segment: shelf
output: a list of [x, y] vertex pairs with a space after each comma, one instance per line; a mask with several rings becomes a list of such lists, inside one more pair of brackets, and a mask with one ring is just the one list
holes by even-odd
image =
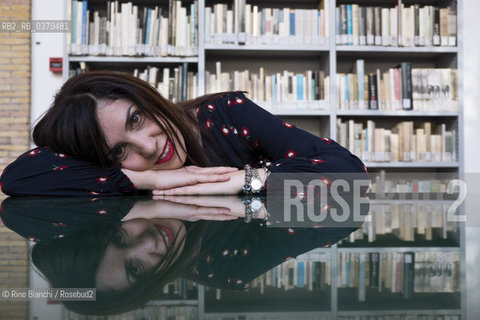
[[238, 317], [244, 317], [248, 318], [251, 317], [255, 318], [274, 317], [278, 319], [294, 319], [295, 316], [299, 316], [318, 319], [316, 317], [325, 317], [329, 318], [331, 316], [331, 312], [230, 312], [224, 313], [226, 312], [219, 313], [211, 312], [207, 312], [203, 314], [208, 317], [208, 316], [212, 316], [225, 318]]
[[381, 252], [458, 252], [462, 249], [459, 247], [364, 247], [360, 248], [346, 247], [337, 247], [338, 253], [358, 253]]
[[69, 56], [69, 62], [80, 62], [103, 63], [186, 63], [198, 63], [198, 57], [146, 57], [124, 56]]
[[272, 112], [272, 113], [277, 116], [325, 116], [329, 116], [330, 112], [327, 110], [279, 110]]
[[457, 53], [458, 51], [457, 47], [397, 47], [367, 46], [353, 46], [341, 45], [336, 47], [337, 53], [348, 52], [367, 52], [390, 53], [410, 53], [421, 54], [444, 53]]
[[414, 111], [416, 110], [408, 111], [394, 111], [372, 110], [337, 110], [336, 112], [337, 116], [367, 117], [397, 117], [401, 116], [414, 117], [458, 117], [460, 112], [456, 111]]
[[253, 58], [257, 57], [268, 58], [273, 56], [276, 57], [288, 57], [292, 58], [305, 57], [316, 58], [324, 55], [328, 56], [329, 52], [329, 48], [325, 46], [310, 45], [296, 45], [298, 44], [280, 45], [269, 44], [261, 45], [246, 45], [224, 44], [205, 44], [205, 55], [208, 56], [227, 56], [243, 58], [246, 57]]
[[383, 162], [385, 163], [379, 162], [364, 162], [367, 169], [374, 168], [458, 168], [459, 164], [458, 162], [429, 162], [431, 163], [425, 162]]
[[311, 51], [315, 52], [319, 51], [324, 52], [328, 52], [330, 47], [326, 46], [299, 45], [294, 44], [290, 45], [276, 45], [272, 44], [258, 45], [247, 45], [225, 44], [205, 44], [205, 49], [208, 53], [208, 51], [267, 51], [288, 51], [293, 52], [302, 51]]
[[347, 311], [339, 311], [337, 316], [373, 316], [394, 315], [411, 315], [424, 314], [428, 313], [430, 315], [457, 315], [461, 313], [461, 309], [437, 309], [423, 310], [419, 309], [419, 310], [371, 310], [365, 311], [367, 310]]
[[152, 300], [145, 304], [148, 306], [194, 306], [198, 306], [198, 300]]

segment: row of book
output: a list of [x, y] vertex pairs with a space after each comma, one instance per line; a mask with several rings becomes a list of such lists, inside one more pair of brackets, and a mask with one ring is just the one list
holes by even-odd
[[134, 56], [138, 55], [143, 56], [193, 56], [198, 54], [198, 0], [195, 0], [185, 8], [180, 0], [169, 0], [168, 12], [158, 5], [152, 8], [135, 6], [130, 2], [119, 3], [119, 1], [107, 1], [106, 8], [97, 11], [91, 9], [87, 0], [80, 1], [70, 0], [67, 3], [67, 19], [71, 20], [72, 30], [67, 37], [69, 54], [80, 55]]
[[268, 74], [262, 66], [257, 73], [252, 72], [248, 70], [228, 72], [222, 72], [221, 62], [217, 62], [215, 73], [206, 71], [206, 89], [207, 93], [227, 91], [247, 91], [250, 99], [261, 102], [263, 101], [272, 102], [272, 106], [277, 109], [281, 109], [283, 105], [285, 109], [298, 109], [303, 106], [293, 102], [304, 102], [304, 109], [323, 109], [328, 106], [329, 92], [329, 77], [325, 75], [324, 71], [318, 70], [307, 70], [302, 73], [297, 73], [285, 70], [281, 73]]
[[422, 312], [418, 312], [418, 314], [410, 314], [410, 312], [407, 314], [387, 314], [377, 315], [379, 314], [364, 316], [339, 316], [337, 320], [460, 320], [460, 315], [454, 315], [456, 314], [448, 315], [430, 314], [426, 314], [427, 310]]
[[338, 264], [337, 283], [340, 288], [358, 288], [358, 301], [367, 301], [367, 288], [376, 288], [380, 292], [402, 293], [405, 299], [412, 299], [415, 293], [451, 293], [460, 291], [460, 252], [449, 251], [447, 252], [383, 252], [355, 253], [341, 252], [338, 257]]
[[[247, 290], [258, 290], [263, 294], [266, 286], [268, 286], [282, 289], [286, 291], [296, 288], [304, 288], [309, 291], [316, 290], [322, 290], [331, 285], [330, 262], [330, 253], [326, 252], [310, 252], [297, 256], [297, 259], [290, 259], [275, 267], [253, 280], [246, 286]], [[220, 299], [220, 295], [217, 293], [217, 299]]]
[[418, 46], [456, 46], [457, 34], [457, 17], [455, 7], [442, 8], [428, 5], [423, 7], [418, 4], [407, 6], [401, 4], [392, 8], [380, 7], [366, 7], [355, 4], [342, 4], [337, 7], [335, 12], [336, 24], [336, 44], [359, 46], [365, 45], [386, 46], [403, 46], [407, 47]]
[[68, 310], [65, 311], [63, 319], [68, 320], [137, 320], [141, 319], [158, 320], [174, 319], [191, 320], [195, 320], [199, 319], [199, 313], [198, 306], [182, 305], [183, 306], [161, 305], [146, 305], [140, 309], [120, 314], [101, 316], [82, 315]]
[[234, 0], [231, 7], [224, 3], [219, 3], [205, 9], [205, 40], [207, 44], [273, 44], [278, 43], [289, 44], [328, 45], [328, 1], [323, 1], [319, 9], [263, 8], [256, 5], [246, 4], [246, 0]]
[[344, 146], [364, 161], [379, 162], [394, 162], [398, 161], [407, 162], [448, 162], [457, 161], [457, 133], [455, 128], [447, 131], [445, 123], [438, 124], [435, 130], [432, 129], [433, 125], [431, 122], [425, 122], [403, 121], [390, 128], [379, 128], [375, 121], [369, 119], [365, 123], [352, 120], [342, 121], [342, 119], [337, 119], [337, 139], [340, 144]]
[[412, 194], [411, 198], [419, 200], [421, 199], [430, 200], [431, 198], [427, 197], [423, 197], [423, 194], [429, 193], [434, 194], [434, 200], [443, 200], [443, 195], [447, 192], [448, 184], [456, 177], [449, 175], [444, 175], [440, 176], [429, 173], [414, 173], [415, 178], [408, 178], [405, 174], [399, 175], [389, 173], [388, 178], [385, 170], [379, 170], [379, 171], [372, 180], [369, 192], [377, 195], [394, 194]]
[[448, 211], [453, 202], [449, 204], [437, 204], [433, 203], [419, 204], [413, 204], [409, 203], [401, 204], [380, 204], [374, 203], [370, 204], [369, 219], [357, 230], [349, 235], [348, 240], [351, 244], [358, 240], [363, 240], [368, 239], [369, 243], [377, 241], [377, 236], [382, 235], [394, 236], [403, 241], [414, 241], [420, 238], [429, 241], [441, 239], [447, 239], [449, 235], [453, 236], [458, 235], [458, 226], [453, 222], [448, 220]]
[[175, 103], [192, 99], [198, 96], [198, 74], [188, 70], [188, 64], [184, 64], [177, 67], [167, 68], [148, 67], [141, 72], [137, 69], [134, 69], [133, 75], [147, 82], [158, 90], [163, 97]]
[[448, 68], [412, 68], [411, 63], [403, 62], [399, 66], [383, 71], [377, 68], [375, 72], [366, 73], [363, 58], [356, 61], [353, 73], [339, 73], [337, 77], [338, 99], [338, 109], [343, 110], [361, 110], [365, 109], [380, 110], [418, 110], [422, 111], [441, 110], [458, 110], [458, 91], [457, 70]]

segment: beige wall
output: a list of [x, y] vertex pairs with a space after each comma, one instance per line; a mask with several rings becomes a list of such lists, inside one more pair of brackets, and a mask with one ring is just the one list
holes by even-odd
[[[0, 173], [4, 167], [29, 147], [30, 83], [31, 33], [14, 33], [0, 32]], [[28, 242], [24, 239], [6, 228], [0, 223], [0, 288], [28, 288], [29, 271], [28, 266]], [[15, 20], [30, 20], [31, 0], [0, 0], [0, 21]], [[10, 302], [0, 300], [0, 319], [23, 320], [28, 318], [28, 302]], [[4, 198], [0, 192], [0, 201]]]

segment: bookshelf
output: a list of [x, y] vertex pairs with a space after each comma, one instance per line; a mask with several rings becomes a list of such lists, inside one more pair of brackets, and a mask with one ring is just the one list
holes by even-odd
[[[204, 14], [209, 6], [213, 14], [215, 4], [222, 4], [231, 9], [234, 1], [209, 0], [187, 1], [181, 3], [188, 9], [192, 3], [197, 5], [196, 17], [198, 28], [196, 54], [185, 56], [166, 55], [162, 56], [146, 56], [69, 54], [69, 50], [64, 50], [64, 81], [68, 78], [71, 70], [86, 68], [93, 69], [110, 68], [132, 72], [136, 68], [141, 70], [151, 67], [174, 69], [181, 66], [196, 73], [196, 94], [200, 95], [210, 92], [207, 84], [209, 75], [216, 75], [217, 63], [221, 62], [221, 71], [234, 78], [235, 71], [249, 70], [251, 74], [258, 73], [263, 66], [270, 75], [280, 74], [285, 70], [299, 75], [308, 70], [322, 70], [327, 78], [323, 90], [328, 93], [323, 99], [310, 104], [292, 103], [298, 108], [288, 108], [289, 102], [280, 102], [257, 101], [260, 105], [282, 118], [317, 135], [331, 137], [338, 141], [337, 124], [339, 120], [365, 123], [371, 119], [381, 128], [390, 129], [403, 120], [415, 123], [431, 122], [432, 126], [444, 124], [447, 131], [456, 130], [455, 146], [456, 158], [449, 161], [364, 161], [371, 174], [376, 175], [395, 173], [405, 176], [406, 180], [414, 181], [419, 173], [427, 173], [433, 177], [446, 175], [452, 178], [462, 178], [464, 170], [464, 139], [462, 135], [463, 122], [462, 81], [463, 54], [462, 36], [456, 36], [454, 45], [432, 45], [423, 46], [407, 45], [347, 45], [338, 40], [338, 22], [337, 7], [356, 4], [362, 7], [378, 7], [392, 9], [400, 6], [409, 7], [417, 4], [422, 8], [429, 6], [445, 7], [450, 6], [456, 7], [456, 12], [462, 12], [463, 0], [333, 0], [323, 1], [323, 25], [320, 38], [304, 38], [311, 40], [297, 42], [287, 37], [266, 37], [251, 30], [251, 36], [239, 26], [238, 33], [232, 28], [228, 34], [223, 30], [217, 35], [205, 30], [212, 17]], [[365, 74], [374, 72], [378, 69], [385, 72], [403, 62], [409, 62], [413, 68], [451, 68], [457, 70], [457, 84], [458, 108], [454, 110], [414, 110], [400, 110], [340, 109], [341, 92], [337, 82], [337, 73], [351, 73], [357, 59], [363, 59], [365, 66]], [[465, 296], [465, 276], [462, 272], [460, 292], [433, 294], [424, 293], [421, 298], [426, 304], [400, 303], [399, 308], [394, 307], [389, 310], [381, 310], [356, 304], [346, 305], [343, 300], [355, 300], [350, 288], [340, 288], [334, 280], [328, 288], [328, 305], [321, 310], [307, 310], [295, 315], [307, 319], [319, 318], [358, 319], [362, 316], [376, 317], [402, 315], [418, 316], [420, 320], [422, 315], [446, 315], [453, 319], [465, 318], [464, 306], [459, 300]], [[420, 241], [420, 246], [412, 242], [404, 242], [379, 236], [374, 242], [363, 241], [345, 242], [320, 251], [330, 253], [330, 278], [337, 279], [341, 254], [411, 252], [416, 253], [429, 252], [438, 253], [459, 252], [463, 269], [465, 240], [463, 229], [456, 226], [457, 230], [451, 242]], [[239, 311], [229, 312], [221, 308], [216, 310], [209, 302], [216, 295], [199, 285], [197, 311], [200, 318], [213, 319], [249, 317], [278, 318], [292, 316], [287, 311], [279, 313], [274, 310]], [[284, 0], [254, 1], [247, 0], [253, 13], [255, 4], [259, 9], [270, 8], [274, 9], [287, 7], [305, 10], [317, 9], [318, 0], [306, 0], [290, 1]], [[99, 0], [89, 0], [89, 7], [105, 14], [105, 3]], [[132, 4], [153, 9], [151, 1], [143, 0], [132, 0]], [[444, 310], [436, 310], [433, 306], [442, 299], [449, 300]], [[456, 33], [462, 35], [462, 19], [455, 19]], [[158, 1], [164, 13], [168, 13], [169, 1]], [[393, 296], [378, 301], [385, 304], [399, 302]], [[389, 205], [402, 205], [402, 200], [387, 200]], [[368, 291], [367, 296], [377, 298], [382, 294]], [[429, 200], [416, 200], [415, 204], [429, 204]], [[65, 35], [65, 49], [72, 38]], [[238, 0], [238, 4], [245, 5], [245, 1]], [[231, 86], [231, 90], [245, 89]]]

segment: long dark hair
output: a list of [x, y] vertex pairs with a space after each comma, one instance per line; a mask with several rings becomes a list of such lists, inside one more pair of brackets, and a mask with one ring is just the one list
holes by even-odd
[[[193, 109], [203, 103], [213, 100], [222, 95], [222, 93], [203, 96], [180, 104], [176, 104], [162, 97], [156, 89], [146, 82], [125, 73], [110, 71], [93, 71], [74, 76], [67, 81], [58, 92], [51, 107], [35, 126], [33, 132], [33, 141], [37, 146], [48, 147], [57, 152], [62, 153], [103, 166], [115, 164], [115, 159], [108, 156], [108, 145], [96, 118], [96, 109], [99, 101], [114, 101], [121, 98], [130, 100], [150, 119], [158, 124], [167, 134], [172, 142], [172, 136], [178, 138], [173, 126], [177, 127], [183, 136], [187, 155], [186, 164], [202, 166], [207, 166], [211, 164], [198, 141], [198, 132], [192, 129], [197, 125]], [[166, 119], [164, 126], [157, 118]]]
[[[114, 236], [120, 226], [106, 225], [100, 225], [66, 237], [38, 243], [32, 248], [31, 257], [35, 266], [47, 279], [52, 287], [61, 288], [96, 288], [96, 274], [109, 244], [114, 241]], [[171, 250], [167, 253], [166, 261], [162, 262], [162, 267], [151, 271], [140, 279], [133, 285], [127, 289], [119, 291], [97, 291], [96, 301], [63, 301], [64, 305], [71, 310], [82, 314], [103, 315], [121, 313], [137, 309], [153, 298], [161, 295], [164, 285], [180, 277], [189, 277], [197, 260], [201, 239], [205, 226], [203, 220], [189, 225], [186, 236], [180, 239], [176, 237], [175, 241], [185, 242], [184, 248], [177, 259], [173, 261], [179, 249]]]

